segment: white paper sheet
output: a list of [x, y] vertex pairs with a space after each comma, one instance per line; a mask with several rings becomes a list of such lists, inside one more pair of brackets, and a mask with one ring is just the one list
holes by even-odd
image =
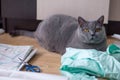
[[0, 70], [0, 80], [69, 80], [67, 77], [63, 76], [50, 74], [40, 73], [28, 72], [18, 71], [4, 70]]
[[27, 45], [23, 45], [19, 46], [21, 45], [18, 46], [5, 44], [0, 44], [0, 69], [13, 70], [20, 70], [23, 66], [22, 62], [18, 59], [21, 58], [22, 60], [27, 62], [29, 59], [30, 61], [30, 59], [36, 52], [36, 50], [31, 49], [34, 47]]

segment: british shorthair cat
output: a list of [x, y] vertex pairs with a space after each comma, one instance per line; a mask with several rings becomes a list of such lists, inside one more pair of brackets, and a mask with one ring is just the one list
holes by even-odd
[[35, 32], [35, 36], [34, 36], [38, 41], [42, 47], [50, 51], [57, 52], [61, 54], [64, 54], [66, 47], [70, 47], [82, 49], [96, 49], [101, 51], [105, 51], [107, 46], [106, 41], [106, 36], [105, 29], [103, 25], [104, 20], [104, 16], [101, 16], [98, 20], [94, 21], [87, 21], [81, 17], [78, 17], [78, 19], [75, 18], [67, 15], [54, 15], [50, 17], [41, 22]]

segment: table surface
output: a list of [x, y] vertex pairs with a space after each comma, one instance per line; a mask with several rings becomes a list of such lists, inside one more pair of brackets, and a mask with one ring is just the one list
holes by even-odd
[[[38, 43], [36, 39], [24, 36], [21, 36], [13, 37], [8, 34], [5, 33], [5, 34], [0, 35], [0, 43], [15, 45], [31, 45], [35, 46], [33, 47], [38, 49], [36, 55], [31, 59], [29, 63], [33, 64], [34, 65], [40, 66], [41, 69], [43, 73], [55, 74], [60, 75], [60, 73], [59, 69], [60, 65], [61, 55], [60, 55], [56, 53], [50, 52], [41, 47], [39, 43]], [[108, 38], [107, 40], [108, 44], [113, 43], [116, 41], [120, 41], [118, 40], [110, 37], [106, 37]], [[99, 79], [102, 80], [104, 79]]]

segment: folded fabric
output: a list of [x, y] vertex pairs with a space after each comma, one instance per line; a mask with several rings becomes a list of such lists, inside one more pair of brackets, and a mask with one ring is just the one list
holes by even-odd
[[[98, 80], [94, 77], [108, 78], [113, 80], [116, 79], [114, 80], [119, 80], [120, 78], [120, 66], [119, 68], [120, 64], [119, 62], [120, 56], [120, 48], [117, 46], [113, 44], [109, 45], [106, 52], [98, 51], [94, 49], [79, 49], [71, 48], [67, 48], [65, 54], [62, 56], [61, 61], [61, 65], [60, 69], [63, 74], [70, 78], [70, 80]], [[116, 56], [117, 53], [117, 58]]]
[[112, 44], [110, 45], [109, 45], [107, 49], [107, 53], [112, 56], [120, 62], [120, 47], [116, 46], [118, 45]]

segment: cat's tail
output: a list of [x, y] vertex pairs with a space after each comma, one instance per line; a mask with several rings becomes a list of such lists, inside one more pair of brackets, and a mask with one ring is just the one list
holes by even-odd
[[25, 36], [31, 37], [34, 38], [34, 35], [35, 31], [31, 31], [23, 30], [16, 30], [15, 33], [16, 36], [20, 35]]

